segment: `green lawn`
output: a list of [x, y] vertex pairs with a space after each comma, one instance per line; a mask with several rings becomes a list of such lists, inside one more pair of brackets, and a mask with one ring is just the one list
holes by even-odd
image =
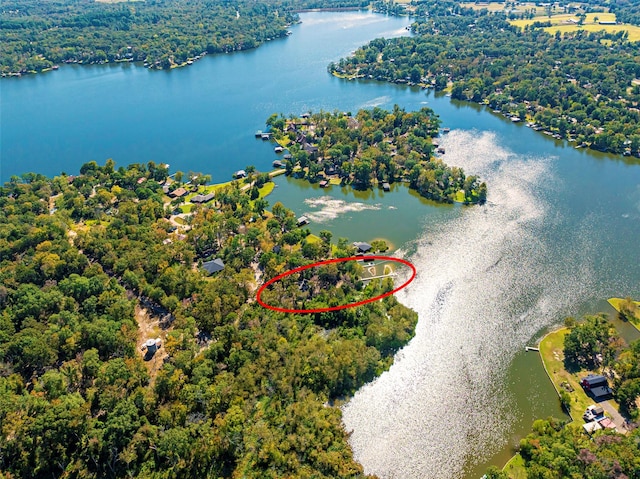
[[503, 471], [507, 473], [510, 479], [527, 479], [528, 477], [527, 472], [524, 466], [524, 460], [521, 455], [517, 453], [510, 459], [508, 463], [504, 466]]
[[258, 190], [259, 192], [259, 198], [263, 198], [270, 194], [273, 190], [275, 188], [275, 184], [272, 182], [267, 182]]

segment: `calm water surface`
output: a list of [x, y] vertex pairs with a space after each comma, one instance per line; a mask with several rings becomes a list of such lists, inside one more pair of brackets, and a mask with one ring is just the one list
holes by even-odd
[[150, 71], [130, 65], [61, 68], [58, 72], [2, 82], [0, 179], [31, 170], [53, 175], [63, 170], [74, 174], [85, 161], [114, 158], [118, 164], [153, 161], [170, 163], [173, 170], [212, 172], [215, 181], [229, 180], [232, 172], [251, 164], [266, 170], [275, 158], [271, 144], [252, 138], [271, 113], [298, 114], [308, 110], [353, 111], [363, 107], [400, 105], [411, 111], [430, 105], [452, 131], [441, 138], [447, 161], [483, 178], [489, 184], [489, 201], [485, 207], [433, 206], [398, 184], [392, 193], [354, 191], [334, 186], [326, 190], [280, 176], [269, 202], [282, 201], [298, 214], [310, 216], [312, 232], [328, 229], [353, 241], [385, 238], [417, 267], [417, 279], [398, 296], [420, 314], [415, 338], [398, 354], [392, 369], [361, 389], [342, 410], [356, 458], [370, 472], [385, 478], [478, 478], [489, 463], [502, 464], [535, 418], [562, 414], [536, 355], [522, 352], [545, 328], [560, 323], [564, 316], [600, 310], [607, 296], [640, 296], [640, 166], [576, 149], [508, 121], [478, 106], [462, 104], [412, 88], [364, 81], [343, 81], [327, 75], [326, 66], [374, 37], [405, 35], [409, 20], [353, 12], [305, 14], [291, 36], [248, 52], [206, 58], [185, 69], [168, 72]]

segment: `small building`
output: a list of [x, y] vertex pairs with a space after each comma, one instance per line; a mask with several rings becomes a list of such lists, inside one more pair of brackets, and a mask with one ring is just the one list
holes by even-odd
[[275, 168], [281, 168], [285, 165], [279, 160], [275, 160], [274, 162], [273, 160], [272, 166]]
[[612, 391], [608, 384], [607, 379], [602, 375], [595, 375], [591, 374], [581, 379], [581, 385], [587, 394], [589, 394], [596, 400], [605, 398], [611, 395]]
[[584, 430], [590, 435], [594, 433], [594, 432], [602, 429], [602, 427], [598, 422], [594, 421], [593, 421], [583, 425]]
[[356, 249], [358, 253], [365, 253], [371, 250], [372, 246], [369, 244], [365, 242], [354, 242], [353, 245]]
[[611, 429], [616, 430], [616, 426], [612, 419], [607, 417], [604, 417], [598, 421], [598, 424], [604, 429]]
[[281, 146], [277, 146], [274, 148], [274, 152], [276, 153], [280, 153], [284, 151], [284, 148]]
[[143, 183], [143, 182], [147, 180], [147, 178], [145, 177], [141, 177], [137, 179], [137, 184], [139, 185]]
[[180, 187], [171, 192], [169, 192], [169, 196], [175, 198], [179, 198], [187, 194], [187, 190], [185, 188], [181, 187]]
[[153, 353], [157, 350], [157, 346], [156, 341], [155, 339], [150, 339], [145, 342], [145, 346], [148, 353]]
[[262, 133], [261, 136], [262, 140], [266, 140], [265, 141], [270, 139], [270, 134], [268, 133]]
[[162, 188], [163, 193], [165, 194], [169, 194], [169, 187], [168, 185], [164, 185]]
[[306, 216], [302, 216], [297, 219], [297, 224], [298, 226], [302, 226], [308, 224], [309, 224], [309, 220]]
[[191, 198], [191, 203], [197, 204], [201, 204], [206, 203], [212, 200], [215, 196], [213, 192], [208, 194], [204, 195], [199, 194]]
[[325, 180], [323, 180], [319, 182], [319, 186], [322, 188], [327, 188], [329, 186], [329, 182]]
[[248, 175], [247, 174], [245, 170], [239, 170], [234, 173], [235, 178], [239, 179], [244, 178]]
[[389, 190], [390, 192], [390, 184], [388, 182], [384, 182], [382, 185], [383, 190], [388, 192]]
[[221, 258], [216, 258], [216, 259], [203, 263], [202, 267], [210, 274], [212, 274], [221, 271], [225, 268], [225, 266]]

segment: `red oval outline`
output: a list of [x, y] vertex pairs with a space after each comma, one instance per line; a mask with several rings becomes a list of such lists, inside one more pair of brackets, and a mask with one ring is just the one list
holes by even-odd
[[[415, 266], [408, 261], [397, 257], [378, 255], [371, 255], [367, 256], [355, 256], [344, 258], [336, 258], [322, 261], [299, 267], [276, 276], [260, 287], [257, 293], [256, 298], [257, 302], [264, 308], [279, 312], [302, 314], [327, 312], [340, 310], [359, 306], [382, 299], [399, 291], [409, 285], [415, 277], [417, 272]], [[410, 278], [404, 283], [391, 291], [378, 296], [354, 303], [326, 308], [308, 309], [289, 309], [268, 305], [261, 300], [261, 294], [267, 287], [279, 280], [287, 276], [304, 270], [323, 265], [341, 262], [374, 260], [377, 259], [383, 259], [401, 263], [411, 268], [412, 274]]]

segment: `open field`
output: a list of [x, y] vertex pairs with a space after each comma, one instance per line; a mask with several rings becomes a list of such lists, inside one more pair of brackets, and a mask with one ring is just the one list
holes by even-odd
[[582, 26], [574, 25], [569, 25], [549, 27], [543, 29], [554, 36], [557, 30], [561, 34], [573, 32], [580, 30], [591, 32], [595, 32], [604, 30], [610, 33], [616, 33], [622, 31], [628, 31], [628, 40], [633, 42], [640, 41], [640, 27], [626, 24], [614, 25], [607, 25], [590, 24]]
[[[579, 18], [576, 14], [554, 14], [550, 17], [544, 14], [533, 19], [514, 20], [510, 22], [511, 24], [522, 28], [527, 25], [531, 25], [536, 22], [551, 22], [552, 26], [563, 25], [577, 26], [576, 24]], [[600, 21], [612, 22], [616, 20], [615, 14], [611, 13], [587, 13], [584, 22], [584, 26], [593, 25], [604, 27], [604, 25], [598, 25], [599, 20]]]

